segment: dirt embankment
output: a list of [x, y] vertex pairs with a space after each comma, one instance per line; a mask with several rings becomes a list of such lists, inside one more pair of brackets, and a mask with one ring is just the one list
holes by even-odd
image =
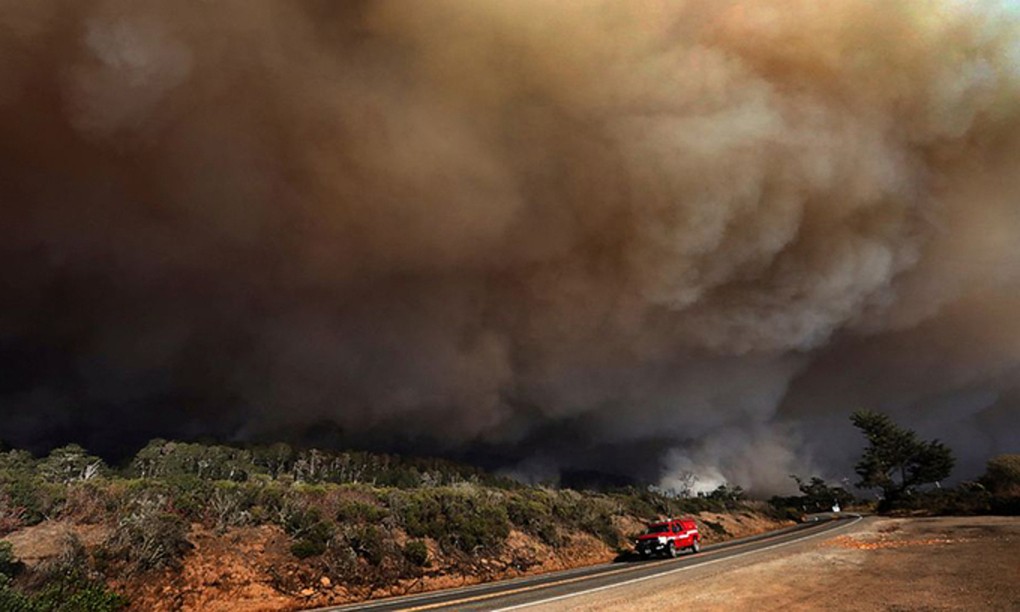
[[[315, 559], [299, 560], [290, 553], [291, 539], [276, 526], [235, 528], [221, 534], [196, 524], [188, 536], [194, 548], [186, 555], [180, 572], [152, 572], [142, 575], [116, 577], [109, 582], [113, 589], [129, 597], [132, 610], [158, 611], [199, 610], [212, 612], [293, 610], [352, 602], [373, 598], [454, 587], [611, 561], [619, 553], [588, 533], [565, 534], [565, 546], [554, 549], [533, 536], [514, 529], [498, 554], [454, 558], [444, 554], [435, 541], [427, 540], [431, 562], [419, 578], [371, 587], [350, 587]], [[90, 549], [100, 546], [111, 530], [99, 525], [83, 525], [62, 521], [50, 521], [9, 534], [16, 555], [32, 566], [58, 554], [67, 534], [73, 533]], [[695, 516], [706, 542], [720, 541], [778, 528], [786, 524], [750, 511], [728, 514], [707, 512]], [[624, 533], [640, 533], [645, 523], [629, 516], [619, 525]]]

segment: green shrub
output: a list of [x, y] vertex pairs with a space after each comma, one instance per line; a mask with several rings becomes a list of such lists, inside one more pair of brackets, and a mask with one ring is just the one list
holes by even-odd
[[103, 522], [116, 511], [116, 503], [110, 493], [109, 483], [104, 479], [94, 479], [86, 481], [73, 482], [66, 486], [65, 499], [61, 512], [61, 518], [71, 518], [76, 521], [95, 524]]
[[24, 525], [35, 525], [47, 518], [57, 515], [64, 504], [66, 497], [66, 487], [61, 484], [50, 483], [28, 476], [20, 475], [12, 480], [0, 481], [0, 494], [8, 508], [18, 509], [20, 520]]
[[779, 520], [785, 520], [797, 522], [801, 521], [804, 515], [803, 511], [794, 506], [783, 503], [784, 498], [774, 497], [769, 503], [769, 510], [768, 514], [772, 517]]
[[419, 489], [403, 494], [397, 502], [403, 523], [409, 534], [415, 537], [431, 537], [439, 542], [445, 548], [469, 552], [479, 549], [491, 549], [502, 543], [510, 533], [510, 523], [505, 506], [471, 490], [460, 490], [453, 488]]
[[230, 527], [234, 527], [255, 524], [253, 510], [259, 497], [259, 492], [256, 487], [227, 481], [219, 481], [214, 483], [214, 487], [206, 508], [207, 522], [221, 532]]
[[0, 537], [4, 536], [23, 527], [25, 523], [26, 512], [24, 508], [14, 505], [7, 494], [0, 491]]
[[507, 508], [508, 518], [516, 525], [526, 530], [541, 523], [542, 521], [549, 520], [552, 514], [548, 505], [539, 500], [530, 497], [512, 496], [507, 503]]
[[330, 575], [342, 577], [347, 581], [351, 581], [358, 570], [358, 555], [351, 547], [346, 538], [334, 537], [328, 544], [325, 552], [320, 559], [322, 565]]
[[216, 483], [189, 475], [185, 475], [165, 479], [169, 495], [169, 501], [176, 513], [190, 521], [198, 522], [204, 519], [208, 510], [208, 504], [216, 488]]
[[192, 546], [187, 539], [188, 526], [181, 518], [167, 510], [167, 501], [164, 497], [156, 495], [144, 495], [132, 501], [126, 514], [121, 517], [106, 550], [112, 557], [127, 562], [129, 572], [143, 572], [151, 569], [170, 568], [175, 569], [179, 567], [181, 558]]
[[252, 505], [250, 510], [253, 524], [261, 524], [274, 522], [281, 523], [280, 516], [286, 513], [284, 509], [287, 504], [286, 487], [277, 483], [273, 483], [267, 486], [253, 488]]
[[1020, 496], [994, 496], [990, 498], [989, 507], [989, 511], [994, 514], [1008, 516], [1015, 516], [1020, 515]]
[[581, 524], [581, 528], [586, 531], [597, 537], [607, 545], [614, 548], [619, 546], [621, 535], [614, 523], [611, 514], [603, 511], [594, 515]]
[[13, 586], [11, 578], [23, 570], [23, 565], [14, 558], [9, 542], [0, 542], [0, 610], [7, 612], [113, 612], [124, 607], [127, 602], [122, 596], [112, 592], [100, 581], [89, 577], [87, 571], [87, 556], [81, 543], [75, 538], [70, 538], [60, 555], [42, 570], [43, 585], [33, 592], [21, 591]]
[[5, 575], [0, 575], [0, 610], [7, 612], [34, 612], [39, 609], [29, 597], [14, 589], [11, 585], [11, 579]]
[[632, 487], [628, 487], [613, 492], [611, 496], [621, 504], [623, 512], [649, 521], [654, 520], [661, 515], [670, 514], [670, 510], [685, 499], [668, 498], [656, 490], [647, 489], [643, 490]]
[[323, 521], [315, 521], [302, 528], [297, 536], [297, 540], [291, 547], [291, 552], [300, 558], [320, 555], [325, 551], [330, 540], [333, 536], [334, 530], [333, 526]]
[[613, 521], [613, 517], [618, 511], [618, 505], [610, 499], [585, 495], [572, 491], [562, 491], [554, 498], [553, 509], [553, 515], [564, 523], [567, 527], [581, 530], [597, 537], [609, 546], [614, 547], [619, 546], [621, 535]]
[[429, 555], [427, 546], [425, 542], [421, 540], [411, 540], [406, 543], [403, 550], [404, 555], [408, 562], [417, 567], [426, 567], [429, 563]]
[[300, 501], [288, 503], [283, 510], [282, 522], [282, 526], [286, 533], [293, 537], [300, 538], [313, 531], [322, 531], [325, 523], [322, 519], [320, 510], [317, 508], [303, 505]]
[[988, 461], [985, 475], [981, 479], [981, 483], [990, 490], [993, 494], [1001, 496], [1020, 496], [1020, 454], [1003, 454], [995, 457]]
[[377, 523], [389, 516], [389, 511], [385, 508], [376, 505], [355, 500], [343, 499], [338, 504], [336, 515], [336, 520], [341, 523]]
[[55, 584], [45, 588], [39, 595], [35, 596], [36, 610], [51, 612], [112, 612], [123, 609], [128, 603], [124, 597], [111, 591], [102, 583], [93, 581], [82, 584]]
[[296, 540], [291, 547], [291, 552], [301, 559], [321, 555], [326, 549], [335, 531], [333, 525], [322, 519], [320, 509], [307, 505], [307, 500], [294, 497], [288, 497], [283, 500], [283, 504], [280, 511], [281, 525], [285, 531]]
[[306, 539], [302, 538], [291, 545], [290, 550], [293, 555], [300, 559], [305, 559], [310, 557], [322, 555], [327, 550], [327, 541], [316, 539]]
[[535, 535], [537, 535], [541, 541], [550, 546], [557, 547], [563, 545], [564, 541], [556, 525], [551, 520], [540, 524], [535, 530]]
[[535, 536], [548, 545], [558, 547], [563, 543], [556, 525], [551, 508], [551, 502], [548, 495], [542, 491], [537, 493], [523, 493], [512, 496], [507, 503], [507, 514], [511, 521], [521, 529]]
[[347, 539], [351, 547], [357, 555], [365, 559], [372, 565], [378, 565], [382, 562], [386, 552], [384, 533], [378, 528], [372, 525], [364, 525], [352, 529], [347, 535]]
[[897, 498], [894, 503], [888, 505], [887, 509], [893, 512], [916, 512], [934, 515], [965, 515], [986, 514], [990, 512], [992, 497], [988, 492], [980, 488], [959, 487], [951, 489], [936, 489], [928, 491], [914, 491]]
[[25, 592], [13, 587], [8, 579], [0, 577], [0, 610], [7, 612], [115, 612], [124, 608], [128, 602], [124, 597], [111, 591], [101, 582], [84, 578], [79, 573], [74, 576], [60, 577], [47, 582], [36, 592]]
[[14, 556], [12, 544], [6, 541], [0, 541], [0, 575], [12, 578], [22, 571], [24, 567], [22, 563]]

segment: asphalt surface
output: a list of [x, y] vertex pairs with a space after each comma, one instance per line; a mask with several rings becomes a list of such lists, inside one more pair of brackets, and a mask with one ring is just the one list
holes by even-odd
[[311, 612], [342, 612], [358, 610], [372, 612], [442, 610], [472, 611], [479, 610], [511, 610], [566, 599], [577, 595], [599, 591], [711, 564], [715, 564], [780, 547], [848, 526], [860, 520], [860, 515], [817, 515], [807, 522], [781, 530], [704, 547], [699, 554], [687, 554], [675, 559], [610, 563], [460, 588], [365, 602], [338, 607], [320, 608]]

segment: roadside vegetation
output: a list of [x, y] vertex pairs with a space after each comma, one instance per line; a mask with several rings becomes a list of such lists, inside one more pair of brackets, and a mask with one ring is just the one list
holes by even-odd
[[[113, 468], [77, 444], [58, 448], [42, 459], [20, 450], [0, 451], [0, 537], [43, 523], [101, 526], [101, 542], [89, 548], [70, 538], [59, 555], [74, 561], [60, 566], [27, 568], [15, 559], [9, 545], [0, 554], [0, 608], [4, 610], [115, 610], [125, 599], [105, 590], [103, 579], [136, 580], [179, 573], [193, 545], [195, 530], [224, 535], [242, 530], [268, 527], [285, 535], [289, 558], [310, 574], [367, 594], [397, 583], [442, 573], [487, 574], [484, 561], [525, 571], [542, 561], [535, 554], [525, 555], [505, 550], [512, 532], [521, 533], [548, 550], [570, 554], [584, 540], [609, 551], [623, 551], [643, 521], [683, 514], [770, 511], [765, 504], [746, 501], [742, 489], [725, 485], [706, 495], [630, 487], [597, 492], [530, 486], [457, 463], [366, 453], [296, 449], [284, 444], [248, 448], [154, 440], [121, 468]], [[729, 536], [724, 526], [707, 519], [704, 524], [717, 539]], [[278, 586], [281, 591], [297, 591], [300, 585], [281, 575]]]

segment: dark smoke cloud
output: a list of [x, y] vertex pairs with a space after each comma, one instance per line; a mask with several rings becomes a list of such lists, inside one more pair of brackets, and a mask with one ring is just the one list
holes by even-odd
[[957, 447], [966, 477], [991, 453], [1020, 448], [1017, 371], [1020, 360], [1020, 210], [1020, 23], [1010, 5], [942, 0], [909, 2], [774, 0], [432, 2], [0, 0], [0, 280], [1, 439], [39, 449], [73, 439], [113, 453], [154, 435], [254, 439], [338, 431], [341, 442], [472, 456], [532, 477], [588, 468], [669, 482], [682, 470], [696, 471], [706, 486], [725, 479], [764, 491], [783, 488], [790, 472], [843, 476], [859, 445], [845, 418], [856, 407], [879, 408]]

